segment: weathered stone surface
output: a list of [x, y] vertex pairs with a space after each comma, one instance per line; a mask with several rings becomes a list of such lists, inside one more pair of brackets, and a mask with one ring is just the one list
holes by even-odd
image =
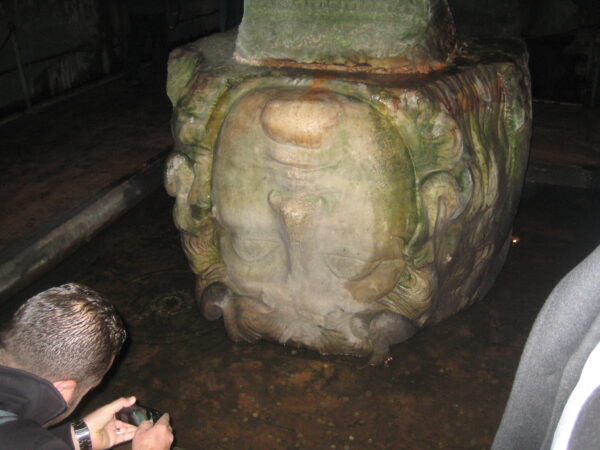
[[374, 1], [344, 0], [247, 0], [236, 46], [235, 56], [239, 61], [254, 65], [298, 66], [332, 68], [339, 70], [425, 72], [444, 66], [452, 57], [455, 48], [454, 25], [446, 0], [380, 0]]
[[454, 69], [423, 76], [338, 73], [245, 66], [232, 59], [234, 35], [218, 35], [177, 50], [171, 56], [168, 92], [175, 109], [173, 124], [176, 145], [167, 167], [166, 188], [176, 199], [173, 218], [181, 231], [184, 250], [197, 277], [197, 295], [208, 318], [223, 317], [231, 339], [253, 341], [262, 338], [310, 347], [320, 352], [368, 356], [377, 363], [387, 355], [389, 345], [409, 338], [418, 328], [440, 320], [483, 296], [493, 282], [504, 260], [528, 154], [531, 119], [528, 76], [523, 49], [465, 44], [462, 57]]

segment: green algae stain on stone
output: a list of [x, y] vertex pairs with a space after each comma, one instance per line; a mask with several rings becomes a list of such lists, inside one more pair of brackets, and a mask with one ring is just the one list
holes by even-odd
[[445, 64], [449, 60], [454, 49], [454, 30], [452, 18], [445, 0], [387, 0], [369, 1], [345, 0], [247, 0], [236, 46], [236, 56], [240, 61], [252, 64], [262, 64], [268, 61], [274, 65], [301, 64], [334, 65], [341, 69], [345, 67], [361, 70], [406, 71], [427, 71]]

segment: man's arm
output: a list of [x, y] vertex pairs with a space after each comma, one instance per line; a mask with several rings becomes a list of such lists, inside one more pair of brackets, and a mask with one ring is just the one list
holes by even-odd
[[[133, 405], [136, 401], [135, 397], [126, 398], [122, 397], [94, 411], [82, 419], [89, 431], [89, 439], [94, 450], [103, 450], [128, 441], [132, 439], [138, 427], [120, 421], [115, 418], [115, 414], [125, 407]], [[76, 450], [80, 450], [80, 444], [72, 424], [71, 425], [71, 437]]]
[[[68, 433], [64, 437], [41, 427], [36, 421], [29, 419], [20, 419], [13, 422], [4, 424], [0, 426], [0, 449], [5, 450], [30, 450], [34, 449], [45, 450], [74, 450]], [[68, 424], [66, 430], [68, 431]]]
[[[168, 450], [173, 442], [173, 436], [172, 429], [169, 423], [169, 414], [164, 414], [154, 425], [149, 421], [141, 423], [139, 427], [117, 420], [115, 416], [122, 408], [133, 405], [136, 400], [134, 396], [127, 398], [120, 398], [96, 410], [85, 417], [83, 421], [88, 427], [93, 450], [102, 450], [110, 448], [133, 439], [132, 446], [133, 450]], [[75, 450], [80, 450], [79, 442], [71, 423], [70, 426], [71, 437]]]

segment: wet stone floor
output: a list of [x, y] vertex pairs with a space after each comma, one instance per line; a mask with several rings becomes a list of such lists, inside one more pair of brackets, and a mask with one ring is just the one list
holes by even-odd
[[55, 269], [14, 297], [12, 305], [3, 305], [2, 314], [4, 318], [18, 302], [47, 287], [71, 281], [87, 284], [112, 300], [129, 325], [130, 341], [104, 383], [89, 395], [77, 414], [82, 414], [121, 395], [136, 395], [140, 402], [171, 414], [178, 448], [189, 449], [282, 449], [305, 448], [330, 449], [484, 449], [490, 446], [508, 395], [518, 361], [531, 324], [547, 295], [560, 278], [600, 242], [600, 211], [597, 192], [528, 184], [513, 231], [520, 240], [512, 248], [504, 269], [486, 298], [440, 324], [421, 330], [413, 339], [393, 347], [391, 359], [383, 366], [371, 367], [363, 360], [351, 357], [323, 356], [311, 351], [267, 342], [237, 345], [228, 339], [221, 320], [209, 323], [201, 315], [192, 295], [194, 281], [181, 251], [178, 234], [171, 221], [172, 200], [159, 190]]

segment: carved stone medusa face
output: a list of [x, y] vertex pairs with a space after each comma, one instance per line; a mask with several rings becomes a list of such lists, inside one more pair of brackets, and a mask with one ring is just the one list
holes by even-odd
[[[415, 228], [414, 176], [406, 150], [382, 118], [364, 103], [328, 92], [293, 89], [266, 89], [250, 93], [237, 102], [223, 124], [213, 167], [213, 213], [219, 225], [219, 245], [222, 259], [227, 269], [226, 284], [232, 289], [243, 312], [245, 302], [257, 305], [286, 324], [283, 331], [291, 341], [303, 342], [319, 329], [350, 329], [350, 316], [359, 313], [373, 314], [382, 308], [376, 302], [394, 289], [405, 268], [403, 249]], [[348, 340], [358, 346], [358, 337], [349, 331]]]
[[[336, 77], [310, 72], [279, 72], [264, 68], [249, 69], [226, 59], [212, 40], [171, 55], [168, 93], [174, 105], [173, 127], [176, 144], [166, 170], [166, 189], [175, 197], [174, 220], [182, 235], [183, 248], [197, 277], [197, 295], [207, 319], [223, 318], [228, 334], [234, 340], [254, 341], [264, 338], [287, 344], [303, 345], [323, 353], [370, 356], [372, 364], [383, 361], [391, 345], [409, 338], [417, 328], [439, 321], [483, 296], [494, 280], [504, 260], [525, 166], [531, 125], [527, 71], [521, 62], [474, 65], [429, 77]], [[198, 65], [200, 51], [206, 58], [206, 67]]]

